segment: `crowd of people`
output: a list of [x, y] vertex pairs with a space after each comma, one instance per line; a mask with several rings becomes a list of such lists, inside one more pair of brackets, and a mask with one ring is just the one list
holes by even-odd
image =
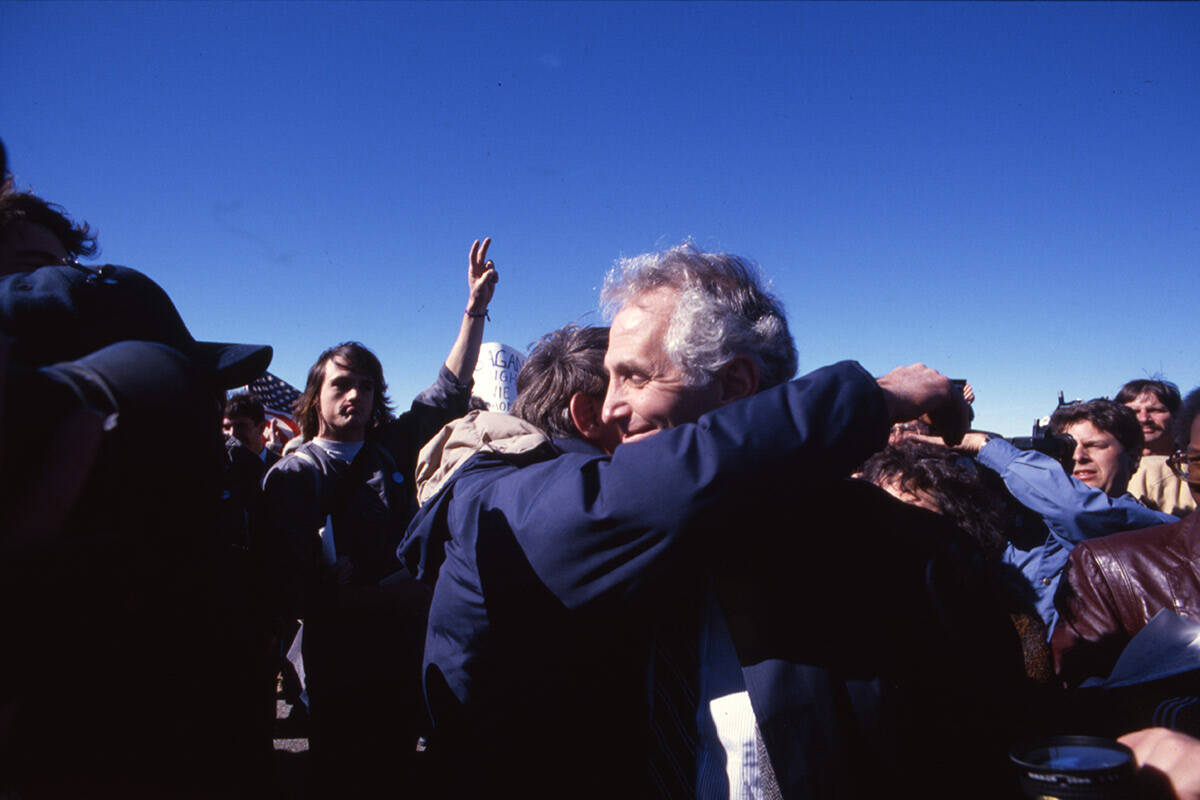
[[[269, 421], [255, 396], [235, 392], [268, 369], [271, 346], [195, 341], [167, 295], [141, 271], [78, 263], [96, 253], [96, 234], [52, 204], [15, 188], [0, 166], [0, 349], [4, 523], [0, 530], [0, 592], [6, 657], [0, 660], [0, 797], [278, 797], [271, 742], [279, 686], [305, 721], [312, 761], [307, 797], [474, 797], [510, 792], [529, 797], [863, 798], [905, 794], [1010, 798], [1022, 796], [1011, 754], [1056, 734], [1086, 734], [1125, 744], [1139, 768], [1136, 796], [1200, 798], [1200, 660], [1190, 647], [1200, 632], [1200, 388], [1185, 396], [1163, 378], [1130, 381], [1111, 398], [1060, 404], [1039, 436], [1013, 440], [972, 428], [974, 391], [919, 363], [875, 377], [850, 360], [797, 376], [797, 353], [783, 308], [747, 259], [684, 245], [617, 261], [600, 294], [609, 327], [563, 326], [534, 343], [507, 414], [472, 398], [472, 377], [499, 276], [486, 238], [471, 245], [459, 331], [434, 382], [397, 415], [379, 359], [361, 342], [340, 342], [316, 356], [294, 410], [298, 436]], [[162, 431], [178, 432], [164, 454]]]

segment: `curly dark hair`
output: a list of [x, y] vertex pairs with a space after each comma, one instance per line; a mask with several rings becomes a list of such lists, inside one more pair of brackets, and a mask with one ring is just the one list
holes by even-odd
[[1135, 413], [1124, 404], [1105, 398], [1096, 398], [1085, 402], [1072, 403], [1060, 406], [1053, 412], [1050, 422], [1050, 432], [1054, 434], [1063, 433], [1065, 428], [1082, 421], [1089, 421], [1097, 428], [1111, 434], [1120, 442], [1127, 452], [1140, 456], [1144, 446], [1144, 435]]
[[6, 238], [12, 228], [21, 223], [35, 224], [48, 229], [59, 241], [70, 255], [75, 258], [95, 256], [99, 250], [95, 231], [85, 222], [77, 224], [70, 219], [62, 207], [48, 202], [33, 194], [20, 192], [5, 192], [0, 195], [0, 241]]
[[1004, 527], [1004, 507], [1002, 498], [984, 483], [978, 468], [970, 458], [958, 455], [942, 446], [912, 440], [889, 446], [872, 456], [863, 466], [862, 477], [879, 486], [894, 485], [908, 493], [927, 495], [942, 514], [974, 539], [989, 558], [999, 558], [1005, 546]]
[[387, 387], [380, 362], [373, 352], [358, 342], [350, 341], [341, 343], [322, 352], [309, 371], [304, 391], [294, 405], [294, 416], [300, 425], [303, 438], [307, 440], [315, 437], [319, 429], [319, 410], [321, 390], [323, 386], [328, 362], [335, 359], [347, 369], [370, 376], [375, 384], [373, 408], [368, 426], [368, 433], [393, 417], [391, 402], [386, 393]]

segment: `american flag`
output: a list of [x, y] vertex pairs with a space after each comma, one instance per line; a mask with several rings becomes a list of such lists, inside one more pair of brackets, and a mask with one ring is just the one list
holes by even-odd
[[302, 392], [268, 371], [246, 386], [234, 391], [248, 393], [256, 397], [263, 405], [268, 418], [278, 419], [290, 428], [294, 433], [298, 433], [299, 427], [291, 415], [294, 405]]

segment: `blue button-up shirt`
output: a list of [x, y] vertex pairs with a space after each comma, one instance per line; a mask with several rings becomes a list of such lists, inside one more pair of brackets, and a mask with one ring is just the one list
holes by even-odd
[[1055, 459], [1036, 451], [1021, 451], [1004, 439], [992, 439], [978, 453], [978, 462], [998, 473], [1015, 499], [1042, 517], [1049, 529], [1045, 541], [1026, 550], [1009, 543], [1003, 557], [1006, 562], [1015, 565], [1030, 580], [1037, 595], [1037, 609], [1049, 630], [1053, 630], [1058, 615], [1054, 605], [1054, 596], [1070, 552], [1078, 542], [1127, 530], [1134, 530], [1177, 521], [1175, 517], [1148, 509], [1128, 494], [1115, 498], [1068, 475]]

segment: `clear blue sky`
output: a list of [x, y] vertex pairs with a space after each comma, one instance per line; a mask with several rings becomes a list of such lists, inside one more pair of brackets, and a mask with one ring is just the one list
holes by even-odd
[[596, 321], [597, 289], [613, 259], [693, 239], [702, 247], [740, 253], [758, 261], [788, 308], [803, 370], [854, 357], [875, 373], [919, 359], [976, 385], [979, 426], [1018, 436], [1066, 390], [1068, 397], [1110, 395], [1127, 379], [1161, 372], [1187, 390], [1200, 383], [1194, 292], [1200, 257], [1200, 4], [770, 3], [28, 3], [0, 2], [0, 132], [18, 181], [99, 228], [102, 260], [140, 268], [166, 287], [196, 337], [274, 344], [273, 371], [296, 384], [321, 348], [358, 338], [379, 352], [400, 405], [431, 380], [456, 331], [466, 292], [466, 255], [472, 238], [490, 235], [501, 277], [486, 338], [519, 346], [568, 321]]

